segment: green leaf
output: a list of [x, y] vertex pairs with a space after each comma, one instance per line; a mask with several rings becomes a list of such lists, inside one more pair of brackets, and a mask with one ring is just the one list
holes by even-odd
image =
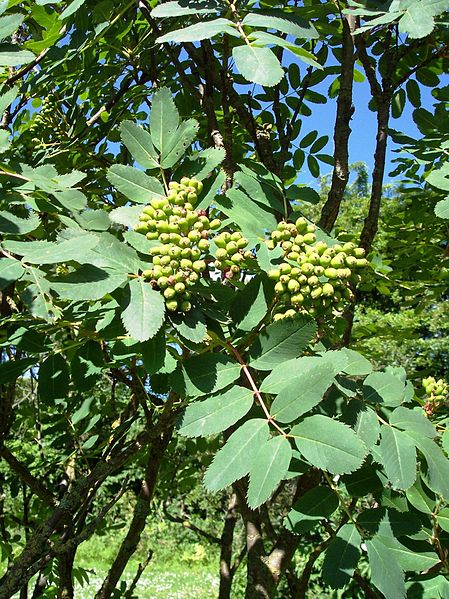
[[163, 296], [158, 292], [152, 289], [151, 285], [140, 278], [135, 278], [129, 284], [130, 296], [129, 301], [125, 309], [121, 315], [121, 319], [125, 328], [131, 337], [140, 341], [145, 341], [153, 337], [162, 326], [164, 319], [165, 306]]
[[174, 390], [188, 397], [196, 397], [215, 392], [226, 387], [235, 381], [240, 375], [241, 366], [230, 357], [216, 353], [210, 353], [203, 355], [195, 356], [185, 361], [171, 376], [171, 382]]
[[378, 535], [377, 538], [390, 550], [392, 555], [402, 569], [406, 571], [415, 571], [420, 572], [428, 570], [438, 563], [440, 560], [436, 553], [425, 550], [429, 547], [427, 543], [424, 544], [423, 550], [417, 552], [417, 548], [410, 549], [401, 543], [392, 536]]
[[267, 501], [286, 474], [288, 470], [292, 456], [292, 448], [287, 438], [281, 436], [277, 436], [267, 441], [260, 446], [250, 471], [250, 479], [248, 488], [247, 499], [248, 506], [252, 509], [255, 509]]
[[175, 30], [157, 38], [155, 42], [159, 43], [174, 42], [179, 43], [200, 41], [206, 39], [210, 39], [215, 36], [224, 33], [236, 37], [241, 37], [235, 28], [235, 24], [230, 20], [223, 18], [218, 18], [213, 20], [194, 24], [184, 28]]
[[170, 1], [159, 4], [151, 11], [151, 16], [159, 18], [168, 17], [174, 17], [197, 14], [204, 14], [216, 12], [216, 11], [221, 9], [220, 3], [215, 0], [201, 0], [193, 1], [189, 0], [188, 4], [177, 0], [170, 0]]
[[273, 230], [276, 226], [276, 220], [273, 214], [258, 204], [254, 202], [244, 193], [238, 189], [232, 187], [226, 192], [226, 196], [218, 196], [216, 199], [216, 204], [237, 226], [242, 231], [243, 235], [249, 239], [251, 245], [255, 245], [256, 242], [265, 238], [265, 232]]
[[370, 408], [363, 407], [359, 412], [354, 427], [354, 429], [358, 437], [364, 442], [368, 449], [371, 449], [377, 442], [380, 432], [380, 426], [376, 412]]
[[10, 132], [7, 130], [1, 129], [0, 132], [0, 153], [3, 153], [7, 151], [10, 146]]
[[170, 168], [174, 166], [179, 159], [183, 156], [187, 149], [195, 139], [197, 135], [199, 127], [199, 123], [194, 119], [189, 119], [182, 122], [176, 131], [171, 134], [165, 141], [165, 143], [161, 153], [161, 164], [162, 168]]
[[315, 60], [314, 55], [300, 47], [280, 37], [265, 32], [255, 31], [248, 35], [248, 38], [253, 41], [253, 46], [262, 46], [275, 45], [283, 48], [289, 51], [305, 63], [321, 70], [323, 67]]
[[[446, 162], [440, 167], [432, 170], [426, 177], [426, 182], [435, 187], [444, 191], [449, 191], [449, 166]], [[432, 117], [432, 115], [429, 116]]]
[[0, 114], [3, 114], [8, 107], [10, 106], [17, 96], [19, 92], [19, 88], [17, 87], [13, 87], [0, 96]]
[[309, 170], [313, 177], [318, 178], [320, 175], [320, 169], [319, 164], [315, 157], [311, 155], [307, 155], [307, 163]]
[[8, 37], [12, 35], [18, 28], [22, 23], [24, 19], [24, 15], [18, 14], [10, 14], [0, 17], [0, 40], [3, 40]]
[[301, 148], [305, 148], [311, 145], [315, 141], [318, 136], [318, 132], [317, 130], [313, 130], [307, 134], [301, 139], [300, 144], [299, 144]]
[[73, 0], [67, 7], [59, 16], [60, 20], [63, 20], [67, 18], [73, 14], [84, 4], [86, 0]]
[[151, 135], [140, 126], [130, 121], [123, 121], [120, 126], [121, 138], [123, 142], [135, 160], [144, 167], [150, 169], [159, 168], [159, 158], [153, 144]]
[[132, 230], [126, 231], [123, 235], [123, 237], [127, 243], [139, 252], [143, 254], [148, 254], [151, 248], [156, 246], [161, 243], [157, 240], [149, 240], [143, 235]]
[[79, 236], [56, 243], [45, 241], [18, 242], [14, 241], [7, 241], [2, 244], [6, 249], [16, 254], [23, 256], [23, 260], [28, 263], [41, 265], [75, 261], [82, 262], [90, 257], [90, 251], [98, 244], [99, 240], [95, 235], [84, 234], [82, 238], [82, 244], [80, 241]]
[[157, 90], [153, 96], [152, 107], [150, 114], [150, 128], [151, 138], [154, 145], [161, 153], [165, 150], [165, 145], [177, 129], [179, 125], [179, 114], [176, 107], [171, 93], [169, 89], [164, 87]]
[[388, 372], [374, 372], [365, 379], [363, 387], [363, 392], [365, 401], [375, 403], [382, 403], [387, 406], [395, 407], [402, 403], [404, 398], [405, 388], [404, 384], [399, 378]]
[[76, 221], [83, 229], [91, 231], [105, 231], [110, 228], [111, 222], [108, 214], [104, 209], [92, 210], [89, 209], [79, 213], [75, 213], [74, 217]]
[[162, 327], [154, 337], [140, 344], [143, 364], [148, 375], [149, 374], [155, 374], [164, 366], [166, 354], [166, 346], [165, 331]]
[[102, 233], [98, 235], [99, 242], [90, 255], [87, 262], [102, 269], [110, 269], [122, 274], [127, 274], [131, 273], [136, 274], [138, 270], [146, 267], [146, 263], [140, 262], [137, 252], [125, 244], [112, 234], [108, 233]]
[[276, 56], [269, 48], [265, 47], [249, 46], [245, 44], [234, 48], [232, 52], [233, 58], [238, 69], [243, 77], [247, 80], [263, 86], [272, 87], [279, 83], [284, 76], [284, 72]]
[[297, 356], [305, 350], [315, 335], [317, 329], [315, 321], [311, 318], [302, 314], [298, 314], [295, 318], [280, 320], [269, 325], [259, 334], [256, 340], [250, 348], [249, 355], [251, 366], [259, 370], [270, 370], [277, 365]]
[[[135, 206], [124, 206], [116, 208], [109, 213], [109, 217], [112, 222], [120, 224], [131, 228], [138, 222], [140, 214], [142, 213], [142, 206], [139, 205]], [[144, 239], [143, 235], [140, 234], [138, 235]]]
[[53, 322], [60, 318], [62, 313], [60, 308], [53, 303], [50, 285], [46, 277], [46, 273], [42, 270], [29, 266], [23, 276], [24, 280], [32, 282], [26, 288], [22, 294], [22, 299], [29, 309], [32, 315], [37, 318], [41, 318], [49, 322]]
[[415, 79], [409, 79], [406, 84], [407, 97], [412, 104], [415, 108], [419, 108], [421, 105], [421, 90], [419, 85]]
[[342, 348], [339, 352], [340, 354], [345, 360], [344, 364], [342, 364], [341, 371], [351, 376], [362, 376], [367, 375], [371, 373], [373, 368], [371, 362], [359, 353], [353, 350], [346, 348]]
[[360, 535], [355, 525], [349, 522], [341, 527], [327, 548], [323, 564], [322, 575], [325, 583], [336, 589], [342, 588], [351, 581], [353, 574], [361, 555], [360, 547], [362, 540]]
[[436, 216], [440, 218], [447, 219], [449, 218], [449, 197], [446, 198], [436, 203], [434, 211]]
[[290, 360], [275, 367], [272, 371], [261, 383], [261, 390], [264, 392], [274, 394], [281, 392], [286, 386], [291, 386], [296, 385], [296, 379], [303, 376], [304, 372], [309, 369], [316, 368], [323, 362], [322, 358], [313, 356], [314, 357], [306, 356]]
[[224, 431], [237, 422], [249, 411], [253, 404], [253, 392], [249, 389], [235, 385], [229, 390], [200, 402], [195, 402], [187, 406], [180, 423], [179, 434], [188, 437], [206, 436]]
[[90, 408], [95, 398], [92, 396], [86, 398], [83, 402], [79, 408], [73, 415], [71, 419], [73, 425], [76, 425], [84, 419], [89, 416], [90, 412]]
[[423, 108], [418, 108], [413, 111], [413, 119], [418, 127], [418, 128], [423, 135], [427, 135], [438, 130], [438, 122], [432, 113], [427, 110]]
[[413, 579], [413, 578], [406, 583], [407, 593], [407, 599], [448, 599], [449, 595], [449, 584], [446, 577], [441, 575], [435, 576], [434, 572], [425, 576], [419, 575], [418, 579]]
[[343, 477], [342, 480], [349, 495], [353, 497], [365, 497], [368, 493], [376, 495], [383, 491], [384, 482], [379, 478], [377, 470], [371, 464], [364, 464], [360, 469], [353, 473]]
[[29, 63], [35, 59], [35, 55], [31, 52], [27, 50], [21, 50], [12, 44], [0, 43], [0, 66], [15, 67]]
[[437, 513], [436, 517], [438, 525], [444, 530], [444, 531], [449, 532], [449, 508], [444, 508]]
[[285, 387], [281, 390], [275, 399], [271, 407], [270, 412], [274, 419], [282, 423], [290, 423], [316, 406], [323, 398], [324, 394], [334, 381], [334, 372], [327, 364], [318, 364], [316, 368], [309, 369], [294, 379], [293, 384], [287, 383]]
[[82, 210], [87, 207], [87, 198], [82, 192], [77, 189], [64, 189], [66, 190], [53, 191], [51, 192], [53, 196], [61, 206], [65, 208], [70, 211]]
[[405, 490], [412, 486], [416, 479], [416, 453], [413, 441], [403, 432], [387, 426], [381, 426], [381, 440], [379, 446], [379, 452], [386, 474], [392, 485], [396, 489]]
[[207, 470], [204, 479], [204, 484], [207, 489], [211, 491], [218, 491], [247, 475], [251, 468], [258, 454], [260, 446], [268, 439], [269, 433], [269, 428], [266, 420], [260, 419], [253, 419], [246, 422], [230, 436], [227, 442], [223, 447], [216, 455], [213, 461]]
[[156, 178], [148, 176], [143, 172], [131, 166], [115, 164], [107, 171], [107, 178], [114, 187], [129, 199], [135, 202], [145, 204], [150, 202], [154, 198], [160, 198], [165, 197], [163, 186]]
[[104, 363], [103, 351], [98, 343], [89, 339], [74, 355], [71, 361], [71, 371], [75, 386], [78, 391], [86, 391], [91, 389], [96, 385]]
[[343, 474], [357, 470], [363, 463], [366, 453], [366, 448], [362, 441], [358, 438], [352, 429], [342, 423], [322, 415], [314, 415], [304, 419], [301, 423], [294, 426], [290, 434], [294, 437], [298, 449], [305, 458], [313, 465], [321, 469], [326, 470], [333, 474]]
[[23, 274], [25, 270], [20, 261], [14, 259], [6, 258], [0, 258], [0, 290], [4, 289], [7, 286], [11, 283], [19, 279]]
[[49, 355], [41, 364], [39, 368], [38, 383], [38, 392], [42, 399], [52, 401], [60, 399], [64, 399], [67, 395], [69, 388], [69, 371], [67, 363], [61, 353]]
[[204, 315], [198, 308], [194, 308], [185, 314], [174, 314], [169, 317], [176, 331], [184, 338], [195, 343], [200, 343], [205, 340], [207, 333], [207, 327]]
[[410, 38], [419, 39], [431, 34], [435, 25], [432, 12], [427, 10], [426, 2], [416, 2], [410, 4], [399, 21], [398, 25], [399, 33], [403, 34], [408, 33]]
[[373, 584], [382, 592], [386, 599], [404, 599], [406, 594], [404, 582], [404, 575], [394, 556], [388, 547], [386, 547], [376, 536], [371, 540], [366, 541], [366, 543], [371, 571], [371, 579]]
[[266, 14], [260, 12], [254, 13], [248, 13], [244, 18], [242, 22], [243, 26], [247, 25], [258, 28], [263, 27], [269, 29], [275, 29], [281, 32], [296, 38], [307, 39], [317, 39], [319, 35], [313, 24], [283, 11], [279, 10]]
[[25, 358], [23, 359], [13, 360], [9, 360], [0, 364], [0, 384], [5, 384], [13, 381], [18, 378], [31, 367], [36, 363], [37, 358]]
[[81, 447], [83, 451], [86, 451], [90, 449], [94, 446], [97, 441], [99, 437], [99, 435], [93, 435], [87, 439], [82, 445]]
[[272, 211], [283, 213], [285, 210], [283, 199], [279, 189], [275, 183], [264, 179], [243, 165], [239, 166], [243, 169], [236, 172], [234, 176], [234, 184], [237, 184], [239, 188], [244, 190], [247, 196], [252, 200]]
[[418, 510], [426, 514], [430, 514], [434, 512], [435, 508], [436, 501], [435, 497], [431, 491], [425, 490], [423, 486], [420, 478], [418, 477], [413, 486], [406, 490], [406, 496], [411, 505]]
[[412, 431], [418, 434], [426, 437], [433, 438], [437, 436], [437, 432], [433, 424], [425, 417], [421, 411], [413, 410], [400, 406], [392, 412], [389, 418], [390, 425], [397, 427], [405, 431]]
[[408, 431], [408, 435], [413, 438], [417, 447], [425, 457], [427, 464], [427, 472], [425, 478], [426, 483], [432, 491], [442, 496], [445, 500], [449, 500], [449, 460], [437, 444], [433, 441], [427, 438], [418, 435], [412, 431]]
[[[409, 511], [405, 501], [401, 509], [405, 510], [400, 513], [398, 505], [389, 508], [381, 507], [369, 508], [361, 512], [357, 517], [357, 524], [370, 534], [374, 535], [376, 533], [382, 535], [398, 537], [410, 536], [419, 533], [422, 528], [422, 522], [418, 516]], [[403, 494], [396, 494], [396, 497], [403, 501]], [[382, 503], [386, 498], [385, 494], [382, 499]]]
[[238, 331], [250, 331], [260, 323], [266, 315], [274, 295], [273, 287], [265, 276], [255, 275], [245, 286], [245, 287], [237, 292], [230, 308], [230, 315]]
[[87, 264], [82, 266], [77, 270], [54, 280], [52, 287], [57, 294], [62, 298], [75, 301], [100, 299], [124, 284], [127, 280], [126, 276], [113, 270], [108, 270]]
[[328, 487], [321, 486], [317, 486], [306, 492], [293, 506], [291, 510], [285, 518], [283, 523], [286, 528], [295, 534], [301, 534], [310, 530], [322, 520], [331, 516], [337, 509], [339, 505], [338, 497], [333, 490]]
[[449, 455], [449, 429], [445, 428], [447, 429], [444, 431], [441, 440], [442, 438], [442, 446], [445, 452]]
[[207, 148], [190, 157], [188, 162], [183, 163], [181, 172], [187, 176], [194, 177], [198, 180], [202, 181], [204, 179], [217, 167], [223, 162], [226, 154], [224, 148]]

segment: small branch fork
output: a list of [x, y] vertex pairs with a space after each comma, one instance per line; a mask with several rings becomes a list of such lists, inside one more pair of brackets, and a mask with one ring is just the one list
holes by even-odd
[[257, 386], [248, 367], [240, 353], [230, 342], [227, 342], [226, 345], [231, 351], [241, 366], [243, 371], [250, 386], [254, 393], [255, 397], [259, 403], [269, 423], [281, 433], [285, 437], [287, 437], [287, 433], [278, 425], [272, 416], [271, 416], [263, 398], [260, 391]]

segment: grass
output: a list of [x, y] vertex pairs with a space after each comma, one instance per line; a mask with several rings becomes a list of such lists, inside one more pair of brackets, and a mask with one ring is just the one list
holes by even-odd
[[[209, 599], [218, 595], [218, 578], [216, 572], [202, 566], [194, 566], [182, 565], [174, 563], [164, 567], [160, 564], [150, 564], [137, 585], [134, 596], [139, 599]], [[100, 586], [107, 571], [95, 568], [95, 573], [89, 575], [89, 582], [83, 586], [77, 585], [76, 594], [77, 599], [92, 599]], [[122, 579], [129, 586], [135, 574], [129, 568]]]
[[[218, 574], [218, 555], [195, 542], [178, 544], [173, 540], [160, 539], [154, 548], [154, 556], [139, 581], [134, 593], [135, 599], [209, 599], [217, 596], [219, 583]], [[80, 546], [75, 565], [80, 573], [84, 569], [86, 580], [82, 585], [78, 582], [76, 589], [76, 599], [92, 599], [101, 585], [116, 554], [119, 540], [115, 544], [112, 535], [102, 537], [94, 537]], [[145, 559], [147, 552], [140, 546], [138, 552], [130, 561], [118, 586], [119, 591], [117, 597], [123, 596], [124, 590], [129, 587], [135, 575], [139, 562]]]

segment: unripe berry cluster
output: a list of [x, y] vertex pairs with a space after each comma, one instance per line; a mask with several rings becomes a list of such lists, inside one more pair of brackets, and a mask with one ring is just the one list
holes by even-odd
[[216, 236], [214, 240], [216, 246], [214, 267], [223, 272], [224, 276], [227, 280], [238, 279], [243, 268], [254, 268], [255, 264], [255, 260], [252, 252], [247, 249], [249, 241], [239, 232], [232, 232], [224, 231]]
[[298, 311], [306, 312], [316, 317], [331, 317], [343, 311], [347, 301], [353, 301], [353, 295], [349, 283], [357, 284], [361, 278], [357, 271], [367, 265], [364, 250], [351, 243], [329, 246], [323, 241], [316, 241], [316, 227], [301, 216], [293, 223], [283, 221], [279, 223], [276, 230], [272, 232], [267, 244], [270, 249], [280, 246], [284, 253], [284, 260], [279, 266], [268, 273], [269, 277], [276, 281], [275, 290], [279, 312], [273, 316], [275, 320], [293, 315]]
[[432, 413], [434, 409], [445, 403], [448, 403], [449, 385], [442, 379], [437, 380], [433, 377], [428, 377], [422, 380], [422, 385], [428, 398], [425, 408], [428, 413]]
[[57, 100], [55, 96], [50, 95], [43, 99], [39, 112], [35, 113], [30, 125], [21, 135], [21, 145], [23, 149], [23, 156], [30, 160], [37, 151], [46, 149], [47, 143], [59, 141], [63, 138], [67, 138], [67, 133], [61, 126], [57, 108]]
[[170, 182], [167, 197], [153, 199], [144, 209], [134, 230], [145, 235], [150, 240], [158, 240], [161, 244], [151, 248], [152, 268], [143, 272], [143, 276], [149, 281], [154, 288], [161, 291], [165, 299], [167, 310], [173, 312], [179, 311], [186, 312], [191, 309], [191, 288], [196, 284], [200, 275], [208, 268], [205, 258], [209, 248], [209, 238], [211, 231], [221, 226], [221, 222], [218, 218], [210, 221], [204, 210], [193, 210], [202, 189], [202, 183], [194, 179], [183, 178], [180, 183]]

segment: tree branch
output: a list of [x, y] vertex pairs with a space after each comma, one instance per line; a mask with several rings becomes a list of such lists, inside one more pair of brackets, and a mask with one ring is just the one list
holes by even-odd
[[334, 165], [331, 186], [327, 200], [322, 208], [319, 226], [327, 232], [331, 231], [337, 218], [349, 177], [349, 158], [348, 143], [351, 132], [350, 123], [354, 109], [352, 102], [354, 67], [356, 55], [354, 51], [353, 32], [355, 21], [353, 17], [341, 15], [342, 25], [342, 56], [340, 78], [340, 89], [337, 102], [337, 109], [334, 130]]
[[57, 499], [44, 484], [40, 480], [33, 476], [26, 466], [21, 462], [3, 445], [0, 449], [0, 456], [7, 462], [10, 467], [29, 488], [37, 496], [48, 505], [53, 506], [57, 506]]

